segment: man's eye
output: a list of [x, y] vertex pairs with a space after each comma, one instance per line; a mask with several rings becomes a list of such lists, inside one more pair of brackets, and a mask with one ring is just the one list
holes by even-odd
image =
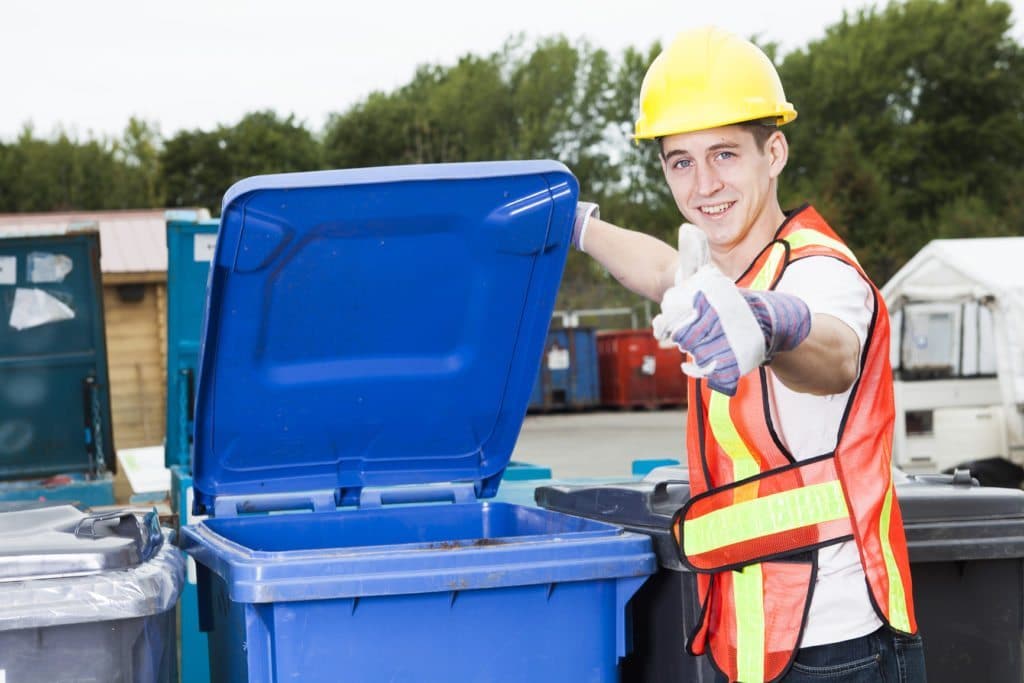
[[684, 159], [679, 161], [675, 162], [674, 167], [680, 169], [688, 168], [692, 165], [692, 161]]
[[722, 151], [716, 156], [720, 160], [724, 160], [732, 158], [736, 156], [734, 153], [727, 151]]

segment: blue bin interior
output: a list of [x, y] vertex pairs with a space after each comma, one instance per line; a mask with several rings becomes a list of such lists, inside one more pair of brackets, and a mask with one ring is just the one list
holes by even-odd
[[256, 552], [273, 552], [339, 549], [416, 544], [426, 544], [433, 549], [493, 545], [524, 540], [528, 537], [550, 537], [557, 534], [590, 535], [612, 535], [619, 532], [615, 527], [599, 522], [548, 511], [503, 503], [431, 505], [427, 514], [423, 506], [338, 511], [334, 513], [300, 513], [207, 519], [204, 523], [210, 530], [227, 540]]

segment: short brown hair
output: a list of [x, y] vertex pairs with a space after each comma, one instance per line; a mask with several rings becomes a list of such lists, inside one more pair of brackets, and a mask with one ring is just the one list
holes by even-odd
[[743, 122], [740, 125], [751, 133], [758, 148], [763, 152], [766, 143], [770, 137], [778, 128], [776, 119], [772, 118]]

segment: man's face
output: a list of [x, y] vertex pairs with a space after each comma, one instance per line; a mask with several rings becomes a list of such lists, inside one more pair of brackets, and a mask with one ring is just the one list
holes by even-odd
[[773, 215], [764, 209], [775, 204], [775, 179], [785, 165], [787, 150], [785, 140], [780, 133], [773, 133], [763, 149], [759, 147], [750, 131], [743, 126], [734, 125], [669, 136], [661, 139], [663, 171], [676, 203], [686, 219], [705, 231], [713, 251], [728, 252], [742, 244], [754, 228], [762, 228], [772, 234], [777, 226]]

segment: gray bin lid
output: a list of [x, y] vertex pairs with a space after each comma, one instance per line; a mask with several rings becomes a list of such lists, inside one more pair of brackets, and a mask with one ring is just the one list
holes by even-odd
[[[911, 562], [932, 562], [1024, 558], [1024, 490], [982, 487], [963, 473], [912, 477], [896, 471], [896, 490], [903, 517]], [[685, 570], [679, 561], [669, 528], [674, 512], [689, 500], [688, 470], [681, 467], [656, 468], [642, 480], [600, 485], [556, 485], [537, 488], [535, 500], [543, 508], [620, 525], [632, 531], [645, 532], [652, 536], [660, 566], [675, 570]]]
[[72, 576], [134, 567], [150, 559], [159, 549], [163, 539], [155, 511], [141, 517], [127, 511], [98, 514], [85, 514], [69, 504], [35, 509], [21, 510], [0, 514], [0, 582], [7, 581]]

